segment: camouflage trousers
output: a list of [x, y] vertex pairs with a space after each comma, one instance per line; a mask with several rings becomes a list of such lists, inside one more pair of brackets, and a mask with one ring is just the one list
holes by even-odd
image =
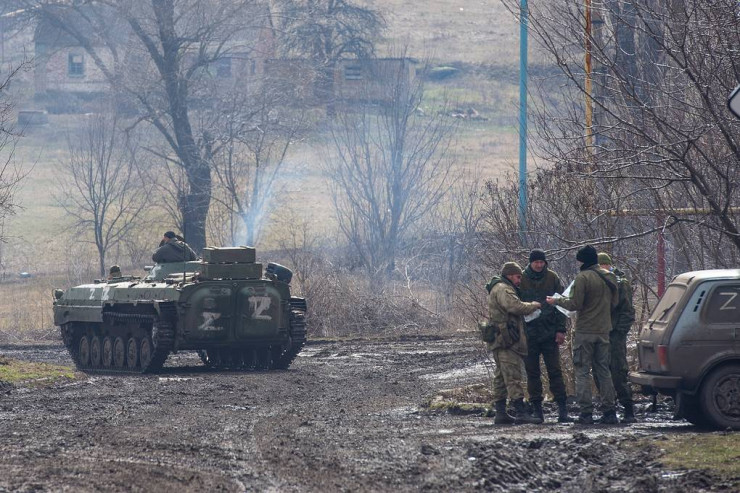
[[503, 349], [499, 348], [492, 351], [493, 358], [495, 363], [493, 378], [493, 401], [496, 402], [508, 399], [512, 401], [524, 398], [524, 390], [522, 366], [522, 357], [517, 353], [509, 349]]
[[576, 396], [582, 414], [591, 414], [593, 410], [591, 372], [593, 367], [594, 380], [600, 384], [599, 389], [601, 396], [602, 412], [615, 411], [615, 392], [610, 371], [610, 343], [606, 336], [597, 334], [591, 334], [575, 333], [572, 346]]
[[528, 353], [525, 359], [525, 365], [527, 377], [527, 387], [530, 401], [535, 402], [543, 400], [543, 386], [541, 377], [540, 356], [541, 355], [547, 371], [549, 382], [549, 388], [556, 402], [564, 402], [567, 396], [561, 368], [559, 348], [553, 335], [551, 339], [537, 342], [532, 339], [528, 339]]
[[[609, 335], [610, 343], [610, 369], [612, 380], [616, 395], [618, 401], [625, 407], [633, 404], [633, 399], [631, 385], [628, 378], [628, 374], [629, 370], [626, 353], [627, 349], [626, 345], [627, 333], [619, 331], [612, 330]], [[599, 381], [594, 374], [596, 382], [597, 388], [600, 388]]]

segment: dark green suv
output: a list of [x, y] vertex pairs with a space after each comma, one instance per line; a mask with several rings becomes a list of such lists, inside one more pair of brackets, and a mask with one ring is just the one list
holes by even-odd
[[630, 373], [631, 381], [642, 386], [644, 392], [650, 394], [659, 393], [673, 396], [677, 400], [678, 414], [696, 425], [725, 429], [740, 429], [740, 269], [696, 271], [682, 274], [673, 279], [648, 320], [641, 329], [637, 345], [639, 357], [639, 371]]

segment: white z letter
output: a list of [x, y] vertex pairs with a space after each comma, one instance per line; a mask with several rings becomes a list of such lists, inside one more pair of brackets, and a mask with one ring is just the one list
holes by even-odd
[[720, 292], [719, 295], [724, 296], [728, 296], [729, 298], [726, 303], [723, 304], [719, 309], [720, 311], [727, 310], [733, 310], [737, 308], [734, 306], [729, 306], [738, 295], [738, 293], [736, 292]]
[[269, 315], [263, 313], [271, 307], [271, 298], [268, 296], [253, 296], [249, 298], [250, 306], [252, 313], [252, 318], [260, 320], [270, 320], [273, 318]]

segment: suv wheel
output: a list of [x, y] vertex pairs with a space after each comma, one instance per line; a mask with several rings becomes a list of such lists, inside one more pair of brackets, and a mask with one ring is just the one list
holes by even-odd
[[711, 373], [702, 386], [701, 393], [701, 407], [705, 414], [717, 428], [724, 429], [728, 428], [740, 430], [740, 364], [731, 364], [717, 369]]

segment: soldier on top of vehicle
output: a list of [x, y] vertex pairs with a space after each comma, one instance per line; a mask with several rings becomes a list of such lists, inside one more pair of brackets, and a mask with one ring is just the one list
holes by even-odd
[[112, 265], [109, 271], [108, 280], [117, 279], [122, 277], [122, 273], [121, 268], [117, 265]]
[[152, 260], [157, 263], [180, 262], [196, 260], [198, 255], [185, 243], [183, 238], [168, 230], [164, 235], [159, 247], [152, 256]]

